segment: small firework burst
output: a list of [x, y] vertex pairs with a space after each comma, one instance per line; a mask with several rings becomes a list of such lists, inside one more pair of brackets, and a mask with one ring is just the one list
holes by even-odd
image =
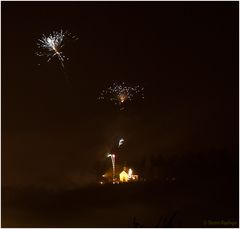
[[122, 137], [119, 141], [118, 145], [118, 149], [124, 142], [124, 139]]
[[58, 33], [58, 31], [54, 31], [48, 36], [47, 36], [43, 34], [41, 39], [38, 39], [37, 45], [40, 51], [36, 52], [36, 55], [40, 56], [47, 57], [47, 62], [48, 62], [53, 58], [56, 56], [60, 62], [63, 68], [64, 68], [64, 63], [65, 59], [67, 59], [63, 53], [62, 50], [64, 46], [64, 43], [66, 39], [72, 39], [77, 40], [79, 39], [75, 36], [73, 36], [67, 31], [60, 30]]
[[143, 99], [144, 99], [144, 95], [143, 92], [144, 88], [143, 88], [138, 85], [133, 87], [129, 86], [127, 86], [124, 82], [120, 84], [114, 83], [113, 84], [113, 85], [102, 91], [100, 97], [97, 99], [109, 99], [109, 100], [114, 102], [116, 105], [120, 105], [122, 107], [124, 103], [128, 100], [130, 101], [134, 98], [138, 96], [139, 98], [139, 96]]

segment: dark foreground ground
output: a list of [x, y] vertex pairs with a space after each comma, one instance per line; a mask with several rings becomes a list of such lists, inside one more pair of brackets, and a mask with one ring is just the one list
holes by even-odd
[[238, 188], [237, 184], [226, 177], [219, 177], [218, 179], [205, 181], [198, 178], [187, 181], [183, 181], [177, 180], [171, 183], [167, 182], [140, 183], [123, 185], [102, 185], [90, 186], [79, 189], [52, 191], [31, 188], [27, 189], [18, 189], [2, 188], [2, 227], [238, 227]]

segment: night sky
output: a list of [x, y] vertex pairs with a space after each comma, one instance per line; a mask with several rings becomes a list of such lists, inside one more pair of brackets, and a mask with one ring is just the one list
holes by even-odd
[[[51, 187], [67, 186], [71, 184], [82, 185], [97, 181], [97, 173], [96, 166], [106, 162], [106, 153], [123, 137], [125, 142], [121, 152], [127, 161], [138, 162], [149, 155], [161, 155], [165, 157], [193, 154], [199, 152], [210, 154], [212, 150], [224, 150], [231, 155], [238, 155], [238, 9], [238, 2], [82, 2], [2, 2], [2, 121], [2, 186], [22, 187], [32, 185], [36, 186]], [[36, 55], [37, 41], [41, 36], [61, 29], [67, 30], [78, 37], [79, 41], [71, 42], [63, 48], [65, 53], [70, 59], [64, 63], [71, 83], [66, 82], [61, 66], [56, 58], [48, 63]], [[140, 84], [144, 89], [145, 99], [132, 101], [126, 104], [126, 109], [122, 112], [112, 102], [101, 101], [97, 99], [103, 89], [117, 81], [135, 85]]]

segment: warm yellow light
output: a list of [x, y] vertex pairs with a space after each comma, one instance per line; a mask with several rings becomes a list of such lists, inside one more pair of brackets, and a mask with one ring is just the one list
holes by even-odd
[[120, 177], [120, 181], [123, 182], [128, 182], [128, 174], [124, 171], [122, 171], [119, 176]]

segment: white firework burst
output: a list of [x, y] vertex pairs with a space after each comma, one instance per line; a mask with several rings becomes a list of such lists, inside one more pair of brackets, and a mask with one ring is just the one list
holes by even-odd
[[62, 49], [64, 47], [64, 43], [66, 39], [72, 39], [76, 40], [79, 39], [75, 36], [73, 36], [67, 31], [60, 30], [58, 33], [58, 31], [54, 31], [49, 35], [47, 36], [43, 34], [41, 39], [38, 39], [37, 45], [39, 49], [39, 51], [35, 54], [39, 56], [43, 56], [47, 57], [47, 62], [48, 62], [53, 58], [56, 56], [60, 62], [63, 68], [64, 68], [64, 63], [65, 59], [69, 59], [63, 54]]

